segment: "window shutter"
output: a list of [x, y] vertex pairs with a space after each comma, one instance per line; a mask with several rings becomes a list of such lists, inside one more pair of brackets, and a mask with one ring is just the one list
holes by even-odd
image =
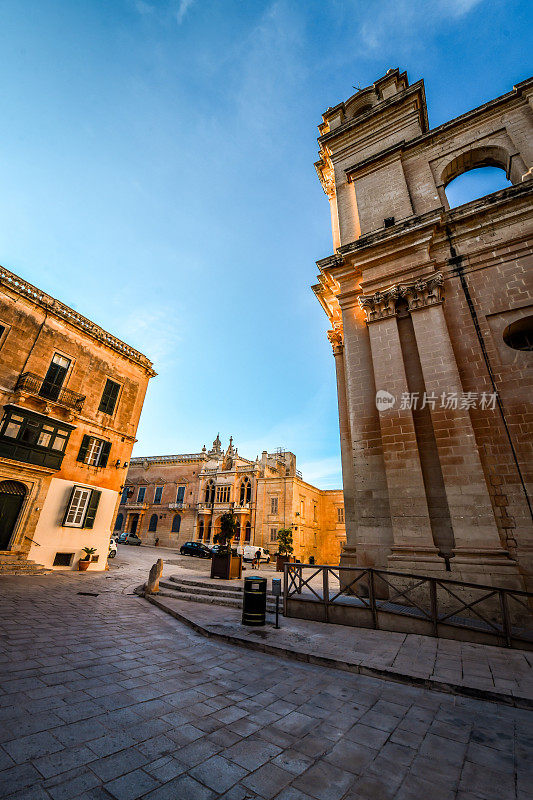
[[64, 526], [67, 518], [72, 501], [74, 493], [76, 489], [76, 486], [73, 486], [70, 493], [68, 501], [66, 505], [66, 506], [62, 523], [62, 526]]
[[99, 408], [98, 410], [111, 415], [114, 411], [120, 388], [120, 385], [107, 378]]
[[107, 441], [103, 441], [98, 465], [100, 467], [106, 467], [108, 462], [109, 455], [111, 447], [111, 443]]
[[90, 435], [83, 435], [82, 441], [80, 449], [77, 457], [77, 461], [85, 462], [87, 455], [89, 445]]
[[98, 506], [100, 500], [101, 492], [97, 490], [92, 490], [83, 525], [83, 527], [91, 529], [93, 528]]

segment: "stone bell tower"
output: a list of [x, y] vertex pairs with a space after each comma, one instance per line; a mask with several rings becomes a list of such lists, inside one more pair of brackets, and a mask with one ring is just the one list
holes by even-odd
[[[313, 289], [331, 323], [330, 338], [336, 366], [347, 541], [340, 563], [347, 565], [366, 565], [518, 587], [532, 574], [533, 548], [530, 487], [527, 477], [533, 458], [533, 429], [525, 436], [523, 412], [532, 394], [530, 354], [505, 342], [505, 332], [511, 323], [533, 319], [531, 288], [526, 285], [525, 229], [532, 220], [532, 140], [528, 104], [533, 94], [533, 78], [514, 87], [509, 93], [435, 129], [429, 130], [423, 80], [410, 85], [406, 74], [394, 69], [365, 89], [325, 112], [319, 130], [320, 158], [315, 167], [330, 204], [334, 253], [318, 262], [320, 273]], [[513, 186], [450, 211], [445, 192], [446, 184], [463, 172], [487, 164], [504, 169]]]

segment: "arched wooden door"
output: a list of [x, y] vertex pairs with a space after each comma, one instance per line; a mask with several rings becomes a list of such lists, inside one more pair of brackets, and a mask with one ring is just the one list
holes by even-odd
[[7, 480], [0, 482], [0, 550], [7, 550], [9, 546], [26, 494], [26, 487], [21, 482]]

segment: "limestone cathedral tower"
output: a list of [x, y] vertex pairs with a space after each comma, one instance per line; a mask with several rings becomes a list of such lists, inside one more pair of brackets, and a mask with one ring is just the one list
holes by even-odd
[[[331, 207], [334, 253], [318, 262], [320, 273], [313, 289], [331, 323], [330, 337], [336, 366], [347, 540], [340, 562], [346, 565], [367, 565], [480, 582], [532, 589], [533, 549], [531, 490], [533, 455], [531, 350], [533, 346], [533, 310], [531, 288], [531, 249], [525, 245], [533, 216], [533, 143], [529, 105], [533, 96], [533, 78], [522, 82], [506, 94], [436, 128], [429, 129], [423, 80], [410, 85], [406, 74], [394, 69], [365, 89], [326, 111], [319, 129], [320, 158], [315, 166]], [[449, 182], [466, 171], [484, 166], [504, 169], [510, 187], [450, 210], [445, 191]]]

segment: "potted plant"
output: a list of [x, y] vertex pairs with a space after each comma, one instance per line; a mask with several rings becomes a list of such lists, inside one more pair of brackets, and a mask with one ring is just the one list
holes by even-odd
[[292, 554], [294, 550], [293, 545], [293, 533], [291, 528], [283, 528], [278, 531], [277, 539], [278, 543], [278, 552], [276, 560], [276, 570], [282, 572], [284, 569], [284, 564], [295, 560]]
[[237, 519], [232, 510], [222, 515], [220, 522], [220, 530], [214, 537], [214, 542], [220, 546], [219, 550], [212, 555], [211, 574], [211, 579], [216, 577], [225, 579], [240, 578], [242, 573], [242, 557], [231, 550], [231, 541], [234, 537], [236, 533], [238, 525]]
[[88, 568], [91, 562], [92, 555], [96, 552], [96, 548], [89, 547], [85, 547], [82, 551], [85, 555], [78, 561], [78, 567], [79, 571], [86, 571]]

